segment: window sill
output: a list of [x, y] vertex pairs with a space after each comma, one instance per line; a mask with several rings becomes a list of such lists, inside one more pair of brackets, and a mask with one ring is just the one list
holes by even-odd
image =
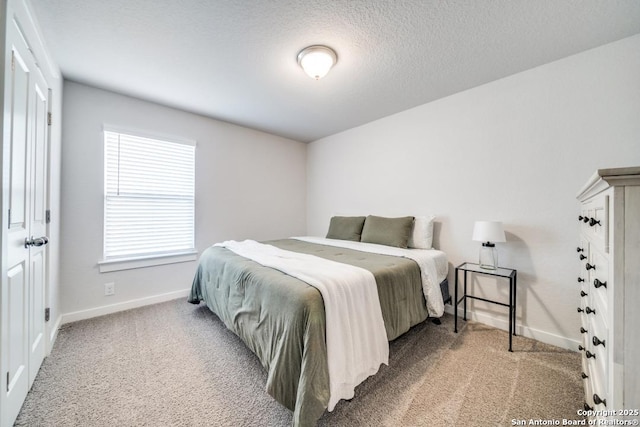
[[168, 254], [145, 257], [141, 257], [123, 258], [111, 260], [103, 260], [98, 262], [98, 265], [100, 273], [112, 272], [116, 271], [149, 267], [177, 263], [188, 262], [197, 260], [198, 255], [197, 251], [184, 252], [173, 254]]

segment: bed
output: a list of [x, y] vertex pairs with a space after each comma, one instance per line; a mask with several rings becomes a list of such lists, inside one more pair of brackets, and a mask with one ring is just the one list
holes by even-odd
[[[332, 410], [336, 402], [334, 385], [336, 373], [330, 375], [331, 355], [327, 350], [329, 320], [325, 317], [325, 304], [320, 290], [283, 269], [269, 267], [267, 263], [256, 257], [259, 262], [236, 248], [234, 242], [215, 245], [202, 252], [188, 301], [197, 304], [203, 301], [257, 356], [268, 374], [266, 390], [276, 400], [294, 412], [293, 423], [300, 426], [314, 425], [326, 409]], [[445, 254], [436, 250], [391, 248], [375, 243], [327, 238], [291, 238], [252, 244], [283, 254], [308, 257], [367, 271], [374, 277], [386, 344], [406, 332], [413, 326], [431, 317], [440, 317], [444, 302], [448, 297], [447, 274], [448, 266]], [[375, 369], [368, 371], [359, 381], [376, 372], [380, 363], [374, 363]], [[420, 253], [421, 265], [414, 258], [416, 253]]]

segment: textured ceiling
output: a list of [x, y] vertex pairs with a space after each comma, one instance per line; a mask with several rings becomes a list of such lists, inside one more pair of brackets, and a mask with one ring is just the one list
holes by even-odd
[[[640, 33], [640, 1], [636, 0], [312, 0], [30, 0], [49, 47], [65, 78], [306, 142], [314, 140], [482, 84], [601, 45]], [[338, 63], [325, 79], [314, 81], [299, 68], [295, 57], [300, 50], [311, 44], [327, 44], [338, 53]]]

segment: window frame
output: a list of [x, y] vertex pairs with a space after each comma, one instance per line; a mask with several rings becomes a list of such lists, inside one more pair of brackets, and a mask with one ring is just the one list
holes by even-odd
[[[101, 134], [103, 177], [103, 183], [102, 205], [103, 209], [102, 246], [102, 259], [98, 260], [99, 273], [141, 268], [193, 261], [197, 260], [198, 254], [196, 243], [196, 197], [195, 193], [196, 177], [196, 163], [195, 152], [197, 145], [196, 141], [173, 136], [108, 125], [104, 124]], [[107, 182], [106, 175], [106, 132], [141, 138], [153, 139], [168, 143], [188, 145], [194, 147], [194, 171], [193, 182], [194, 188], [193, 211], [193, 248], [185, 250], [176, 250], [153, 254], [145, 254], [116, 257], [105, 257], [106, 225]]]

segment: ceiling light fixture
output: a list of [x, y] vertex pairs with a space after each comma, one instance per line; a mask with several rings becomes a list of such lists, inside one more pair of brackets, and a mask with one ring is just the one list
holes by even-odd
[[313, 45], [302, 50], [297, 56], [298, 62], [305, 72], [312, 78], [318, 80], [326, 75], [329, 71], [337, 62], [337, 56], [334, 50], [326, 46], [320, 45]]

